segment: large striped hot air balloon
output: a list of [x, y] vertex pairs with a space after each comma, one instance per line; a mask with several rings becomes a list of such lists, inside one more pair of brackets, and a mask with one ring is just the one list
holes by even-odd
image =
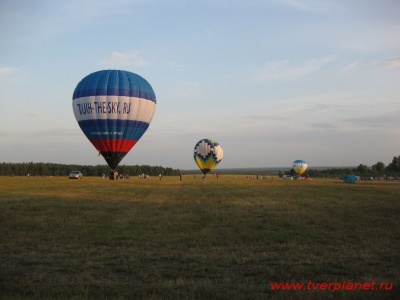
[[223, 150], [221, 146], [215, 141], [211, 139], [203, 139], [196, 143], [194, 150], [194, 159], [196, 163], [204, 175], [213, 170], [219, 163], [223, 157]]
[[82, 79], [74, 90], [72, 104], [75, 117], [80, 127], [88, 139], [104, 158], [111, 169], [115, 170], [119, 163], [143, 135], [149, 126], [154, 114], [156, 105], [156, 96], [151, 86], [145, 79], [138, 75], [127, 71], [115, 70], [103, 70], [91, 74]]

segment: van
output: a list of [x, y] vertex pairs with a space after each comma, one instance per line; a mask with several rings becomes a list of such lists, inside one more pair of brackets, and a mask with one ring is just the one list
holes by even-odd
[[83, 176], [81, 172], [79, 171], [72, 171], [71, 173], [70, 171], [69, 178], [70, 179], [82, 179]]

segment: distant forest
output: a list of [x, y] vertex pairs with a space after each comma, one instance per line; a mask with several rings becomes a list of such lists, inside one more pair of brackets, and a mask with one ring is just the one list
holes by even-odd
[[[49, 163], [36, 163], [31, 162], [27, 163], [0, 163], [0, 176], [27, 176], [28, 174], [31, 176], [68, 176], [70, 172], [76, 170], [82, 172], [84, 176], [101, 176], [105, 174], [108, 176], [110, 169], [107, 165], [98, 165], [94, 166], [88, 165], [73, 165]], [[130, 166], [126, 165], [122, 165], [117, 168], [118, 174], [127, 174], [130, 176], [136, 176], [144, 173], [150, 176], [157, 176], [161, 174], [164, 176], [180, 175], [180, 170], [167, 167], [143, 165], [134, 165]]]
[[[88, 165], [72, 165], [49, 163], [36, 163], [31, 162], [27, 163], [0, 163], [0, 176], [24, 176], [28, 175], [35, 176], [67, 176], [72, 170], [78, 170], [82, 172], [84, 176], [101, 176], [104, 174], [108, 175], [110, 168], [106, 165], [98, 165], [94, 166]], [[400, 177], [400, 155], [393, 158], [392, 162], [385, 166], [383, 162], [378, 162], [370, 167], [364, 164], [360, 164], [356, 167], [352, 168], [345, 168], [307, 169], [303, 176], [307, 176], [317, 178], [334, 178], [346, 174], [354, 174], [363, 177], [371, 176], [372, 177]], [[157, 176], [161, 174], [164, 176], [177, 176], [181, 174], [181, 170], [167, 167], [143, 165], [122, 165], [117, 168], [118, 174], [126, 174], [130, 176], [137, 176], [144, 173], [150, 176]], [[286, 174], [295, 175], [295, 171], [292, 169], [288, 171], [272, 168], [275, 170], [263, 169], [226, 169], [214, 170], [214, 173], [229, 174], [278, 174], [280, 177]], [[201, 172], [198, 170], [191, 170], [190, 173]], [[182, 171], [182, 173], [186, 173], [190, 171]]]
[[[321, 170], [308, 169], [302, 176], [317, 177], [339, 177], [344, 174], [353, 174], [357, 175], [361, 177], [396, 177], [396, 178], [400, 177], [400, 156], [393, 158], [392, 162], [387, 166], [382, 162], [378, 162], [370, 167], [364, 164], [360, 164], [354, 168], [333, 168]], [[284, 174], [291, 175], [295, 175], [295, 172], [292, 168], [291, 170]]]

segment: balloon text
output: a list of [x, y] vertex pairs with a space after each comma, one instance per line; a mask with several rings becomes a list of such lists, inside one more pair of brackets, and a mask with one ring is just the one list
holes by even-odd
[[122, 111], [121, 108], [121, 103], [119, 102], [109, 102], [105, 101], [101, 102], [93, 101], [95, 102], [79, 103], [77, 105], [80, 115], [92, 114], [95, 113], [99, 114], [104, 113], [130, 114], [129, 113], [131, 108], [131, 104], [129, 103], [123, 103]]

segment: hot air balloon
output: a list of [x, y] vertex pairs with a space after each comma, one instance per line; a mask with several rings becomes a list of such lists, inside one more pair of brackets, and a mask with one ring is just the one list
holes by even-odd
[[223, 158], [223, 150], [221, 146], [215, 140], [209, 139], [203, 139], [196, 143], [194, 150], [194, 159], [196, 163], [204, 175], [205, 176], [209, 172], [215, 168]]
[[293, 163], [293, 168], [299, 177], [306, 170], [308, 165], [307, 164], [305, 161], [301, 160], [295, 160]]
[[86, 136], [93, 145], [104, 158], [111, 169], [115, 170], [119, 163], [143, 135], [149, 126], [154, 114], [156, 105], [156, 96], [151, 86], [145, 79], [138, 75], [127, 71], [115, 70], [101, 70], [88, 75], [80, 81], [74, 91], [72, 101], [73, 111], [76, 119], [80, 127]]

